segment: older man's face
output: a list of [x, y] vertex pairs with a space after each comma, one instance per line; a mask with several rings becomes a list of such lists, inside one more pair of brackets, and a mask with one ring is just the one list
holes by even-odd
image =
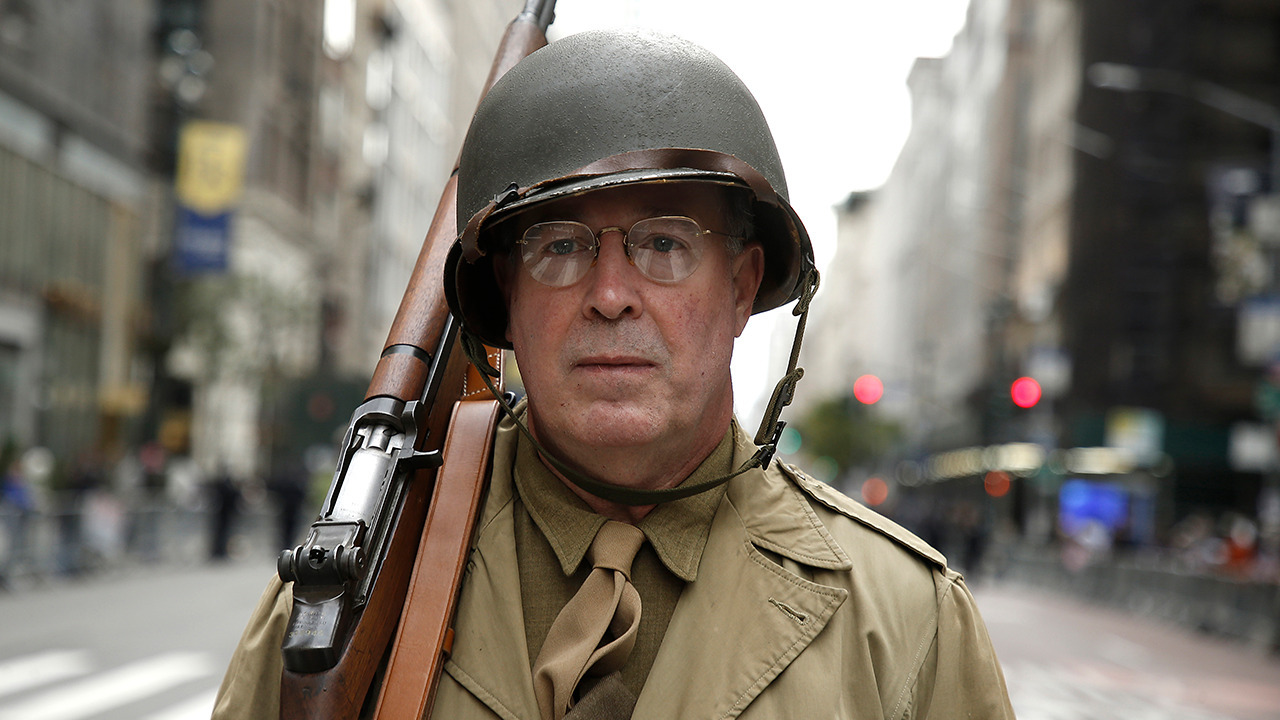
[[[621, 232], [604, 233], [597, 262], [580, 280], [566, 287], [553, 287], [535, 280], [521, 263], [505, 281], [510, 311], [509, 334], [530, 401], [531, 424], [538, 438], [592, 472], [589, 456], [591, 449], [650, 447], [675, 454], [720, 439], [732, 414], [730, 363], [733, 342], [746, 324], [762, 272], [763, 252], [754, 244], [732, 258], [721, 236], [709, 236], [697, 267], [685, 280], [663, 285], [644, 276], [626, 257]], [[727, 229], [727, 202], [722, 188], [692, 183], [611, 188], [549, 204], [524, 220], [522, 227], [550, 220], [576, 220], [596, 232], [608, 227], [629, 228], [639, 220], [657, 216], [688, 216], [710, 231]]]

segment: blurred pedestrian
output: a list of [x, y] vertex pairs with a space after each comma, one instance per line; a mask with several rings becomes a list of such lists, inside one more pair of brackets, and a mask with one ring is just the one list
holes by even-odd
[[267, 484], [267, 490], [274, 496], [277, 509], [280, 548], [291, 548], [298, 544], [298, 531], [299, 521], [309, 488], [309, 474], [301, 458], [293, 456], [279, 460]]
[[58, 570], [64, 574], [77, 575], [88, 569], [88, 559], [83, 535], [85, 502], [90, 492], [101, 486], [103, 481], [101, 462], [96, 452], [86, 450], [79, 457], [67, 480], [59, 497], [58, 518], [59, 539]]
[[6, 453], [6, 469], [0, 480], [0, 515], [4, 515], [8, 525], [8, 548], [0, 562], [0, 585], [10, 582], [15, 572], [28, 562], [28, 539], [30, 520], [35, 510], [34, 496], [23, 471], [20, 453]]
[[229, 548], [231, 535], [241, 499], [241, 493], [238, 485], [227, 469], [223, 467], [215, 475], [209, 486], [211, 495], [212, 529], [210, 556], [212, 560], [226, 560], [229, 556]]
[[158, 559], [160, 552], [160, 519], [167, 482], [168, 453], [158, 441], [152, 441], [145, 444], [138, 450], [137, 460], [140, 470], [140, 477], [132, 494], [129, 512], [131, 520], [129, 531], [131, 550], [144, 560], [151, 561]]
[[978, 578], [988, 541], [988, 526], [981, 510], [976, 503], [966, 500], [958, 506], [955, 515], [956, 530], [959, 536], [961, 554], [960, 569], [972, 585]]
[[1257, 525], [1247, 517], [1237, 515], [1230, 522], [1229, 530], [1226, 535], [1224, 547], [1224, 568], [1226, 572], [1237, 577], [1246, 578], [1251, 575], [1258, 548], [1258, 536]]

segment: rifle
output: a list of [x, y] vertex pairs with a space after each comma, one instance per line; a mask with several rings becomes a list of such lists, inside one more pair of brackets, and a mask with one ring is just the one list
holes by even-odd
[[[281, 552], [277, 571], [283, 581], [293, 583], [293, 606], [282, 647], [281, 717], [288, 718], [356, 718], [400, 618], [412, 574], [433, 572], [442, 562], [424, 563], [418, 549], [450, 545], [457, 556], [447, 561], [455, 566], [440, 627], [448, 627], [480, 495], [486, 478], [487, 451], [456, 462], [474, 465], [452, 474], [471, 478], [471, 488], [457, 489], [436, 475], [446, 456], [445, 441], [451, 428], [483, 440], [496, 422], [496, 402], [488, 413], [464, 412], [460, 400], [489, 394], [481, 382], [466, 382], [471, 369], [457, 341], [458, 322], [449, 314], [442, 286], [443, 265], [456, 233], [457, 166], [455, 162], [363, 402], [353, 413], [341, 445], [332, 481], [318, 517], [301, 546]], [[522, 58], [546, 44], [545, 31], [554, 18], [554, 0], [527, 0], [524, 9], [507, 27], [481, 95]], [[429, 708], [449, 637], [442, 631], [432, 651], [425, 698]], [[436, 586], [451, 579], [446, 576], [426, 579]], [[460, 504], [469, 517], [452, 519]], [[480, 388], [479, 393], [463, 394], [466, 387]]]

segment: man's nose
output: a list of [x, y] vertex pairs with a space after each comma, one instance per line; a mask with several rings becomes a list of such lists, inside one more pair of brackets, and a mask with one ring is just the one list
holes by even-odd
[[607, 228], [598, 235], [599, 251], [595, 265], [589, 272], [586, 281], [589, 285], [584, 300], [584, 313], [590, 316], [598, 315], [610, 320], [620, 318], [626, 315], [639, 315], [642, 308], [638, 285], [643, 279], [638, 270], [631, 262], [626, 252], [624, 234], [618, 228]]

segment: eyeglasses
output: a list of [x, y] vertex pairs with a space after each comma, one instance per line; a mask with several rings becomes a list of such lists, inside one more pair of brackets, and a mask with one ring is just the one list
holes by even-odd
[[705, 236], [710, 234], [732, 237], [726, 233], [704, 229], [693, 219], [681, 216], [664, 216], [644, 219], [637, 222], [628, 230], [618, 227], [604, 227], [597, 233], [584, 224], [573, 221], [555, 221], [538, 223], [527, 229], [519, 243], [522, 247], [522, 258], [532, 277], [539, 282], [552, 287], [567, 287], [581, 280], [599, 258], [600, 237], [611, 232], [623, 233], [624, 250], [630, 263], [645, 277], [657, 283], [672, 284], [684, 280], [696, 270], [706, 245]]

